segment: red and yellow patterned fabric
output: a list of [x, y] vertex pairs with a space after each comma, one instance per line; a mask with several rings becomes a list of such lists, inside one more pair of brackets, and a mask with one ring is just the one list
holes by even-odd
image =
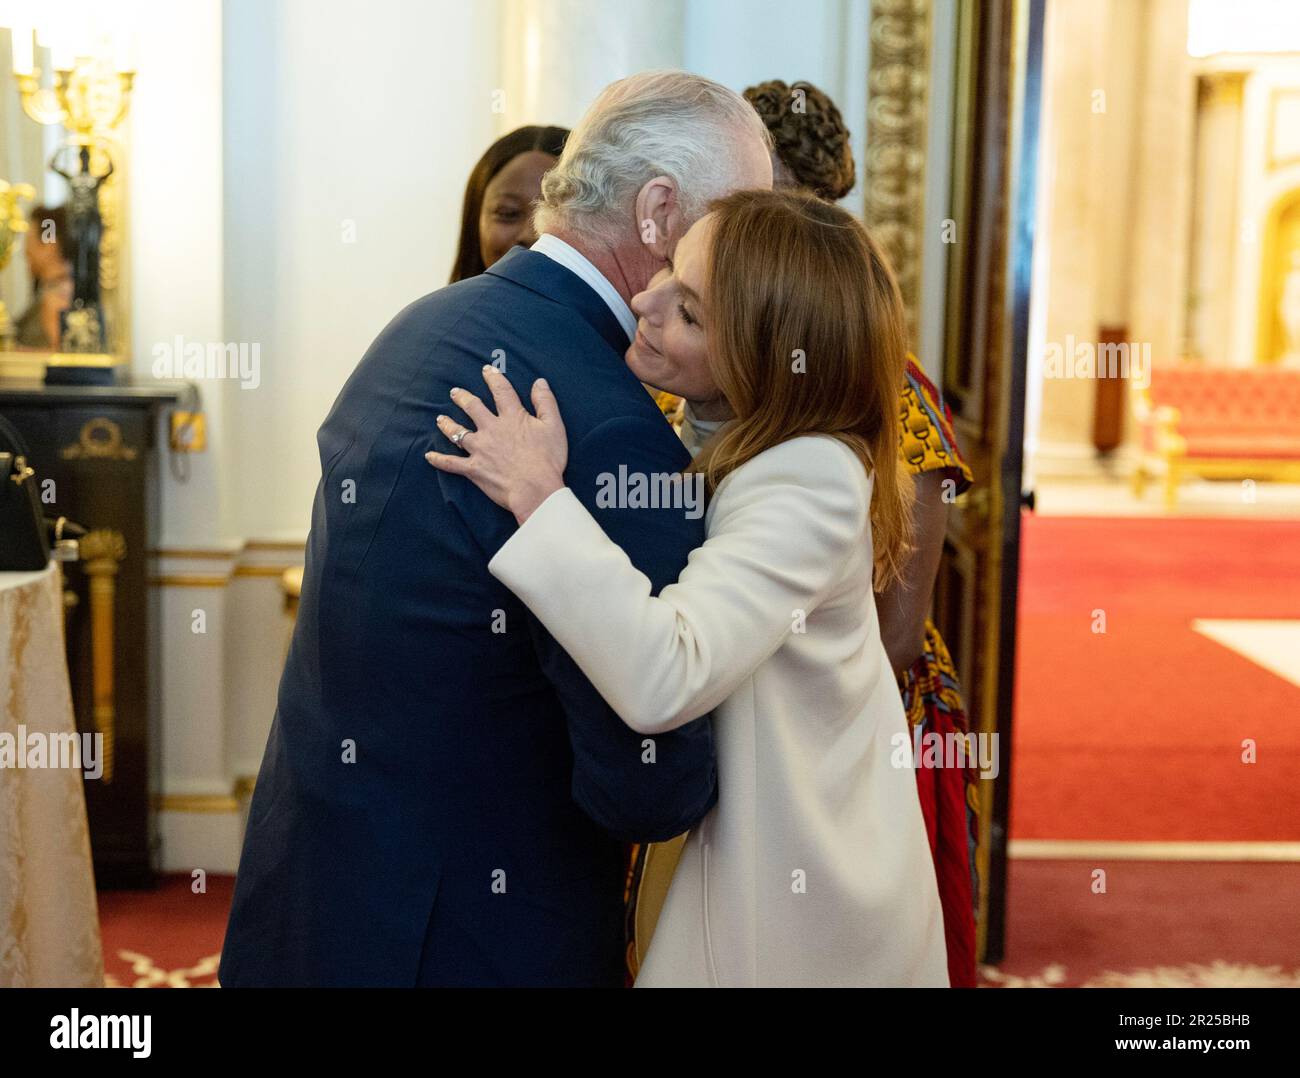
[[649, 390], [656, 404], [664, 415], [671, 422], [675, 424], [681, 421], [684, 404], [684, 399], [666, 391]]
[[903, 391], [900, 396], [900, 455], [914, 475], [941, 469], [948, 470], [957, 484], [956, 493], [962, 493], [973, 484], [973, 473], [959, 452], [953, 427], [953, 416], [936, 388], [913, 358], [909, 357]]
[[[935, 867], [944, 918], [951, 987], [975, 987], [976, 976], [975, 896], [978, 892], [975, 871], [975, 849], [978, 832], [978, 786], [975, 768], [917, 767], [918, 790]], [[913, 359], [909, 358], [905, 385], [900, 398], [900, 455], [914, 475], [940, 470], [946, 471], [955, 483], [954, 495], [972, 486], [973, 475], [958, 448], [950, 412], [937, 389]], [[927, 618], [922, 656], [900, 677], [900, 689], [915, 744], [923, 745], [935, 734], [946, 744], [948, 734], [967, 735], [969, 727], [953, 662], [937, 628]]]

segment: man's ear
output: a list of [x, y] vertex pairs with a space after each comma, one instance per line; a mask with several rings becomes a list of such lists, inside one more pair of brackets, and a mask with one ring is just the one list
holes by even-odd
[[667, 176], [658, 176], [647, 182], [637, 194], [635, 204], [636, 221], [641, 241], [658, 261], [664, 261], [670, 256], [683, 229], [678, 192], [675, 182]]

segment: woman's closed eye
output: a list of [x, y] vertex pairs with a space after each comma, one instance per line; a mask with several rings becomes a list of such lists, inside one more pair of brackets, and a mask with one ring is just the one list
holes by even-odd
[[685, 323], [693, 326], [698, 324], [695, 318], [691, 316], [684, 302], [679, 301], [678, 306], [678, 311], [680, 316]]

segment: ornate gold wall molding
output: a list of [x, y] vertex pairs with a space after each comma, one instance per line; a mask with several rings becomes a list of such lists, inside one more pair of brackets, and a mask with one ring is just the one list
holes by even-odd
[[175, 558], [237, 560], [247, 552], [260, 551], [283, 552], [295, 555], [302, 555], [305, 549], [306, 537], [300, 540], [283, 540], [249, 539], [238, 545], [225, 548], [210, 547], [202, 548], [178, 547], [160, 547], [152, 548], [147, 552], [151, 556]]
[[[179, 547], [156, 547], [147, 552], [151, 559], [167, 559], [166, 571], [152, 573], [147, 580], [150, 586], [168, 588], [186, 587], [197, 588], [225, 588], [235, 579], [262, 578], [280, 581], [288, 570], [300, 570], [306, 541], [302, 540], [248, 539], [236, 546], [195, 548]], [[206, 562], [219, 564], [197, 565], [178, 565], [177, 562]]]
[[921, 273], [931, 29], [931, 0], [876, 0], [872, 5], [868, 83], [864, 220], [889, 254], [906, 305], [911, 336], [915, 339]]
[[240, 805], [238, 799], [232, 795], [186, 794], [163, 794], [155, 797], [152, 802], [154, 808], [160, 811], [212, 814], [238, 813]]
[[123, 430], [117, 423], [105, 417], [95, 417], [86, 422], [79, 433], [78, 442], [65, 447], [61, 451], [62, 459], [86, 459], [132, 461], [137, 455], [137, 450], [124, 444]]
[[1296, 347], [1287, 328], [1288, 322], [1283, 308], [1287, 278], [1300, 270], [1300, 188], [1281, 195], [1269, 210], [1265, 219], [1261, 254], [1255, 351], [1255, 363], [1269, 365], [1284, 360]]
[[285, 571], [296, 566], [286, 563], [278, 564], [246, 564], [237, 566], [232, 575], [236, 577], [271, 577], [278, 578], [282, 577]]
[[[1268, 157], [1267, 166], [1271, 172], [1300, 162], [1300, 154], [1295, 136], [1296, 126], [1283, 114], [1289, 111], [1293, 117], [1300, 112], [1300, 91], [1293, 87], [1277, 87], [1272, 90], [1269, 98], [1266, 143]], [[1289, 141], [1282, 141], [1281, 132], [1286, 132], [1291, 136]]]
[[1197, 84], [1198, 106], [1220, 105], [1241, 106], [1247, 73], [1243, 71], [1215, 71], [1203, 73], [1199, 78]]
[[230, 794], [166, 793], [155, 795], [152, 799], [153, 807], [160, 811], [211, 814], [239, 813], [242, 803], [251, 797], [257, 776], [245, 775], [234, 778]]
[[160, 587], [225, 588], [229, 585], [229, 577], [215, 574], [165, 574], [148, 577], [149, 586]]
[[147, 552], [149, 557], [159, 557], [231, 561], [236, 559], [241, 555], [241, 551], [237, 549], [197, 548], [160, 548], [150, 548]]

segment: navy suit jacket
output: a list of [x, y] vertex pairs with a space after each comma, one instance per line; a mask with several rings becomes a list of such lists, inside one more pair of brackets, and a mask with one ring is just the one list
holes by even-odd
[[220, 969], [222, 985], [622, 985], [623, 976], [623, 841], [663, 840], [692, 827], [716, 802], [715, 756], [709, 719], [650, 740], [626, 728], [527, 609], [487, 571], [487, 562], [515, 529], [514, 520], [463, 478], [434, 471], [422, 457], [429, 449], [456, 452], [434, 425], [439, 412], [462, 418], [448, 395], [459, 384], [490, 403], [480, 368], [497, 360], [524, 400], [537, 377], [547, 378], [558, 399], [571, 446], [566, 481], [658, 590], [675, 579], [703, 537], [703, 523], [678, 509], [594, 508], [600, 474], [679, 472], [690, 459], [652, 399], [623, 363], [626, 335], [607, 305], [578, 276], [541, 254], [517, 247], [481, 276], [448, 286], [409, 305], [377, 338], [343, 389], [318, 435], [322, 475], [315, 497], [297, 622], [250, 811]]

